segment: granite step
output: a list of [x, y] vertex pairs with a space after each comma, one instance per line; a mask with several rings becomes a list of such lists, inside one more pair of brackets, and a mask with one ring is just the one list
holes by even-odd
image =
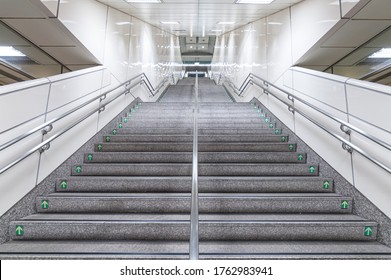
[[[200, 241], [298, 241], [375, 241], [377, 236], [377, 223], [349, 214], [303, 214], [299, 215], [291, 214], [231, 214], [227, 215], [215, 214], [201, 214], [199, 218], [199, 235]], [[62, 214], [34, 214], [23, 219], [10, 222], [10, 233], [11, 240], [113, 240], [184, 241], [189, 240], [190, 230], [190, 224], [189, 215], [177, 214], [76, 214], [69, 215]]]
[[[182, 213], [186, 214], [190, 213], [191, 201], [191, 193], [178, 193], [174, 194], [164, 193], [135, 194], [119, 193], [81, 193], [77, 194], [73, 193], [60, 193], [43, 196], [36, 197], [36, 208], [38, 213], [92, 213], [97, 214], [114, 213]], [[351, 198], [349, 197], [332, 194], [317, 194], [305, 193], [293, 195], [291, 194], [278, 194], [230, 193], [201, 193], [199, 197], [199, 213], [223, 213], [227, 214], [250, 213], [285, 213], [289, 214], [298, 213], [302, 214], [306, 213], [343, 214], [347, 214], [352, 213], [353, 203]]]
[[[310, 192], [315, 193], [332, 193], [334, 190], [334, 184], [333, 180], [329, 178], [307, 177], [225, 177], [209, 177], [201, 176], [199, 179], [199, 193], [219, 192], [224, 193], [239, 193], [243, 192], [248, 193], [306, 193]], [[166, 193], [191, 192], [191, 176], [183, 177], [179, 176], [171, 177], [167, 176], [163, 177], [91, 177], [77, 176], [64, 179], [58, 179], [56, 182], [56, 192], [109, 192], [116, 193], [120, 192], [133, 193], [146, 193], [155, 192]]]

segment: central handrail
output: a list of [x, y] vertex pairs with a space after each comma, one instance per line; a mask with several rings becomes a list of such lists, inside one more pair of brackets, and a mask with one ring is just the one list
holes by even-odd
[[195, 96], [194, 119], [193, 147], [193, 160], [192, 185], [191, 202], [190, 225], [190, 243], [189, 254], [190, 260], [198, 260], [199, 256], [199, 212], [198, 205], [199, 207], [198, 192], [198, 109], [199, 111], [198, 102], [198, 72], [196, 72], [195, 87]]

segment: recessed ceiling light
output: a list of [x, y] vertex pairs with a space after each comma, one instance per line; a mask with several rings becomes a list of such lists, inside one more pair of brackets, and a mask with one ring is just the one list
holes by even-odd
[[179, 22], [177, 21], [161, 21], [161, 24], [169, 24], [174, 25], [175, 24], [179, 24]]
[[0, 57], [25, 57], [26, 55], [12, 47], [13, 46], [0, 46]]
[[226, 25], [233, 24], [236, 22], [229, 21], [231, 22], [225, 21], [219, 21], [221, 22], [217, 22], [217, 24]]
[[391, 48], [385, 48], [381, 49], [382, 50], [376, 52], [369, 56], [369, 58], [391, 58]]
[[275, 0], [238, 0], [234, 3], [239, 4], [269, 4], [273, 2]]
[[121, 25], [119, 26], [124, 25], [131, 25], [132, 23], [128, 21], [123, 21], [125, 22], [116, 22], [116, 25]]
[[132, 3], [162, 3], [162, 1], [160, 0], [124, 0], [125, 2]]
[[239, 4], [269, 4], [273, 2], [275, 0], [238, 0], [234, 3]]

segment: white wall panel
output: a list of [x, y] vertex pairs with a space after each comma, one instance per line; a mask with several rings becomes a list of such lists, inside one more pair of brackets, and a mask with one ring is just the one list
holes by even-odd
[[291, 10], [292, 32], [292, 53], [293, 61], [296, 61], [304, 54], [325, 34], [340, 20], [340, 10], [338, 1], [332, 0], [312, 0], [310, 1], [304, 1], [296, 5], [292, 6]]
[[[46, 110], [49, 90], [49, 86], [47, 79], [42, 79], [29, 82], [24, 82], [0, 88], [0, 133], [16, 126], [19, 124], [36, 117], [44, 114]], [[28, 89], [23, 89], [24, 87], [28, 87]], [[11, 104], [18, 104], [16, 105], [9, 105]]]
[[292, 45], [290, 15], [290, 11], [291, 10], [287, 9], [270, 16], [267, 19], [267, 32], [268, 36], [267, 41], [268, 46], [267, 51], [267, 56], [268, 60], [267, 62], [268, 74], [267, 79], [272, 82], [277, 81], [282, 75], [293, 63], [292, 58]]
[[114, 76], [121, 82], [125, 82], [127, 77], [127, 73], [129, 56], [129, 49], [131, 29], [131, 17], [119, 11], [109, 7], [108, 11], [106, 31], [105, 47], [104, 64], [109, 67]]
[[353, 164], [355, 179], [355, 187], [377, 206], [381, 210], [389, 217], [391, 217], [391, 205], [390, 201], [391, 195], [390, 178], [390, 174], [364, 158], [360, 155], [354, 152], [353, 157]]
[[381, 92], [374, 92], [371, 84], [363, 82], [350, 80], [347, 85], [347, 97], [349, 105], [349, 113], [358, 118], [372, 123], [376, 126], [380, 127], [390, 132], [391, 132], [391, 125], [390, 121], [391, 117], [391, 112], [390, 108], [391, 100], [391, 91], [390, 87], [377, 85], [375, 89], [383, 91]]
[[347, 78], [339, 77], [338, 76], [325, 73], [319, 73], [319, 77], [313, 70], [310, 74], [297, 71], [293, 71], [293, 86], [295, 90], [313, 98], [319, 101], [337, 109], [343, 112], [347, 111], [346, 99], [345, 94], [345, 86], [344, 82], [348, 79]]
[[55, 76], [49, 79], [53, 82], [52, 83], [50, 91], [50, 96], [48, 110], [49, 112], [55, 109], [70, 103], [83, 97], [84, 96], [95, 93], [100, 90], [102, 81], [103, 69], [98, 67], [99, 70], [89, 73], [89, 74], [80, 76], [74, 73], [74, 72], [63, 75]]

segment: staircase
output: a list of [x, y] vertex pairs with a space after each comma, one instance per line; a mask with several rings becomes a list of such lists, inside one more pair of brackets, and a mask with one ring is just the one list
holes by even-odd
[[[232, 103], [222, 88], [201, 80], [199, 111], [199, 217], [200, 259], [226, 258], [296, 258], [387, 258], [391, 256], [391, 249], [377, 242], [377, 223], [353, 214], [354, 199], [334, 193], [334, 179], [322, 177], [316, 159], [310, 158], [303, 147], [291, 141], [292, 135], [278, 120], [258, 103]], [[11, 222], [9, 226], [11, 240], [0, 246], [0, 258], [95, 258], [188, 259], [189, 252], [193, 125], [193, 80], [189, 79], [170, 89], [158, 103], [140, 103], [115, 122], [115, 128], [107, 132], [91, 151], [84, 155], [84, 161], [72, 166], [68, 175], [57, 179], [54, 193], [36, 198], [36, 214]]]

